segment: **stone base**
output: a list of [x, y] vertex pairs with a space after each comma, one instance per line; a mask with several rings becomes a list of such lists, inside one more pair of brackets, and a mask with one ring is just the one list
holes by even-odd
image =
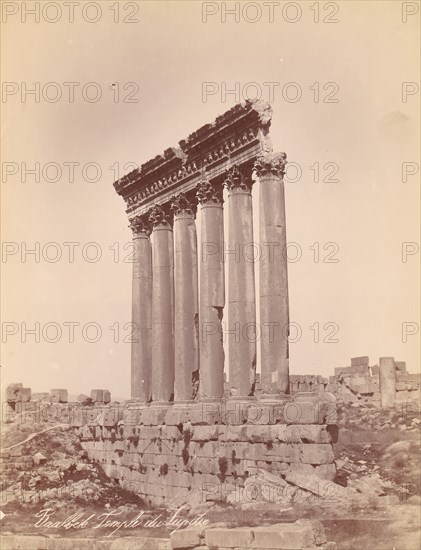
[[175, 406], [141, 406], [131, 402], [122, 410], [105, 409], [94, 418], [92, 414], [80, 414], [74, 424], [89, 458], [99, 463], [109, 477], [119, 480], [122, 487], [137, 493], [152, 505], [168, 504], [177, 499], [197, 504], [211, 500], [226, 500], [236, 493], [240, 502], [244, 497], [244, 487], [247, 480], [263, 471], [270, 472], [281, 480], [290, 471], [330, 481], [336, 474], [332, 444], [337, 441], [336, 404], [325, 395], [308, 393], [295, 395], [274, 403], [254, 400], [234, 400], [188, 403]]

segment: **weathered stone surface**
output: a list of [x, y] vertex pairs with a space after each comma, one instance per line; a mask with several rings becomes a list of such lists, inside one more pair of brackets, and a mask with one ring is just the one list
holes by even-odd
[[152, 282], [153, 288], [152, 297], [152, 400], [156, 402], [169, 402], [173, 400], [174, 394], [174, 269], [173, 236], [168, 214], [161, 207], [155, 207], [151, 212], [151, 218], [153, 222], [152, 241], [152, 269], [153, 273]]
[[380, 375], [380, 384], [381, 402], [381, 406], [385, 408], [389, 407], [393, 407], [395, 402], [396, 396], [396, 372], [394, 358], [392, 357], [382, 357], [379, 359]]
[[286, 247], [285, 197], [284, 192], [283, 175], [286, 157], [285, 153], [265, 153], [260, 156], [255, 163], [255, 167], [259, 180], [259, 190], [260, 194], [259, 207], [259, 233], [260, 243], [276, 243], [277, 246], [263, 246], [259, 260], [260, 280], [260, 324], [262, 328], [261, 341], [261, 380], [263, 393], [284, 393], [288, 391], [289, 385], [288, 341], [289, 314], [287, 268], [287, 259], [284, 252]]
[[30, 401], [31, 397], [31, 388], [23, 388], [23, 384], [18, 383], [16, 384], [11, 384], [7, 386], [6, 391], [6, 401], [13, 403], [25, 403]]
[[303, 463], [312, 464], [328, 464], [333, 462], [334, 458], [332, 446], [328, 444], [298, 444], [299, 452], [299, 461]]
[[182, 400], [190, 400], [196, 396], [199, 377], [198, 306], [198, 276], [196, 227], [193, 210], [193, 205], [184, 194], [180, 194], [172, 203], [174, 211], [174, 275], [175, 297], [175, 323], [174, 327], [175, 357], [175, 371], [174, 394], [175, 401]]
[[326, 538], [322, 524], [316, 520], [298, 520], [296, 523], [290, 523], [278, 524], [270, 526], [253, 528], [254, 536], [253, 548], [259, 549], [276, 548], [280, 550], [300, 550], [321, 545], [326, 542]]
[[224, 241], [222, 195], [221, 190], [205, 181], [199, 185], [197, 194], [200, 203], [201, 227], [200, 283], [199, 347], [200, 351], [199, 392], [201, 399], [222, 398], [224, 389], [223, 384], [224, 355], [222, 337], [222, 318], [225, 301], [225, 291], [223, 245]]
[[213, 528], [205, 530], [205, 542], [209, 547], [242, 548], [249, 548], [253, 540], [253, 533], [252, 528], [235, 528], [231, 529], [223, 528]]
[[170, 538], [171, 544], [173, 550], [194, 548], [195, 546], [199, 546], [204, 540], [204, 527], [188, 527], [186, 528], [180, 529], [171, 533]]
[[277, 431], [276, 436], [281, 442], [292, 443], [336, 443], [338, 439], [338, 431], [337, 426], [315, 425], [284, 425], [276, 425]]
[[247, 255], [254, 257], [254, 249], [249, 247], [253, 241], [253, 229], [251, 183], [251, 168], [248, 174], [244, 173], [234, 164], [228, 171], [225, 183], [228, 190], [227, 210], [228, 220], [228, 240], [225, 251], [228, 256], [228, 320], [226, 334], [228, 341], [230, 395], [237, 397], [251, 395], [254, 389], [256, 365], [256, 317], [254, 264]]
[[50, 399], [52, 403], [67, 403], [68, 401], [68, 391], [65, 389], [51, 389], [50, 394]]
[[31, 397], [31, 401], [37, 402], [41, 402], [42, 401], [47, 402], [49, 399], [50, 394], [47, 392], [39, 392], [37, 393], [33, 393]]
[[132, 321], [134, 325], [134, 331], [131, 344], [131, 397], [136, 398], [145, 403], [149, 402], [152, 394], [151, 381], [152, 339], [152, 249], [149, 234], [149, 221], [146, 216], [137, 216], [131, 219], [131, 226], [133, 233], [133, 244], [132, 297]]
[[351, 358], [351, 367], [358, 366], [367, 366], [368, 368], [369, 362], [369, 357], [367, 356], [360, 356], [362, 357], [357, 357]]

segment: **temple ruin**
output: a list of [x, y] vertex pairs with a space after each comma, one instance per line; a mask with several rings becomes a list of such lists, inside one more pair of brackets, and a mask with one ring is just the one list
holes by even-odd
[[[223, 308], [227, 305], [229, 333], [228, 346], [230, 394], [233, 399], [253, 397], [256, 378], [256, 345], [261, 343], [261, 372], [262, 394], [269, 398], [289, 394], [288, 339], [289, 322], [284, 190], [283, 183], [286, 154], [273, 152], [268, 132], [271, 121], [271, 108], [266, 102], [248, 102], [237, 106], [180, 142], [177, 148], [171, 148], [115, 182], [115, 189], [125, 200], [136, 251], [133, 273], [132, 321], [138, 329], [138, 337], [132, 348], [131, 381], [131, 396], [144, 403], [163, 403], [222, 398], [224, 391], [224, 356], [221, 321]], [[253, 175], [259, 188], [259, 234], [254, 241], [252, 195]], [[260, 283], [256, 290], [253, 255], [258, 246]], [[197, 211], [200, 216], [200, 243], [197, 242], [195, 219]], [[256, 291], [260, 297], [259, 317], [256, 321]], [[226, 256], [229, 277], [226, 290], [224, 272]], [[228, 227], [224, 228], [224, 207], [227, 211]], [[226, 204], [223, 199], [224, 187], [228, 190]]]
[[[112, 402], [109, 390], [95, 389], [78, 397], [78, 403], [68, 403], [67, 389], [54, 389], [49, 393], [33, 394], [20, 383], [7, 388], [7, 413], [41, 421], [54, 415], [74, 427], [88, 459], [99, 464], [107, 476], [151, 505], [198, 505], [206, 501], [249, 502], [261, 499], [279, 503], [328, 498], [334, 492], [336, 497], [349, 498], [334, 481], [336, 473], [333, 445], [338, 441], [336, 400], [383, 408], [402, 407], [402, 417], [419, 411], [420, 375], [408, 373], [404, 362], [381, 356], [378, 365], [370, 365], [368, 356], [352, 357], [350, 366], [336, 368], [333, 376], [290, 375], [288, 347], [289, 317], [284, 183], [286, 154], [273, 152], [269, 135], [272, 108], [264, 102], [248, 102], [238, 105], [171, 148], [115, 182], [115, 191], [124, 198], [135, 247], [132, 283], [132, 319], [136, 329], [131, 352], [131, 401]], [[225, 362], [223, 335], [227, 333], [227, 366]], [[255, 372], [259, 355], [260, 372]], [[13, 461], [7, 452], [4, 460]]]

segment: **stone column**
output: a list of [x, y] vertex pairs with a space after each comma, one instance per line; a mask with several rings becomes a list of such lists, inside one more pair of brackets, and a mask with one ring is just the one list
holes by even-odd
[[151, 372], [152, 308], [152, 255], [150, 237], [150, 227], [148, 216], [136, 216], [129, 221], [133, 234], [133, 243], [134, 247], [132, 281], [132, 321], [134, 329], [131, 347], [131, 397], [145, 403], [149, 402], [151, 398]]
[[381, 357], [379, 360], [379, 379], [380, 385], [381, 407], [385, 408], [394, 407], [396, 396], [396, 371], [394, 357]]
[[195, 201], [189, 200], [183, 192], [172, 200], [172, 209], [174, 213], [174, 255], [175, 319], [174, 333], [175, 337], [175, 372], [174, 397], [175, 401], [193, 400], [196, 396], [199, 382], [198, 307], [198, 277], [197, 254], [197, 240], [195, 220]]
[[213, 185], [207, 181], [203, 181], [198, 185], [197, 196], [201, 209], [200, 283], [199, 342], [200, 356], [199, 379], [199, 398], [204, 399], [222, 398], [224, 389], [223, 373], [224, 363], [224, 356], [221, 324], [225, 299], [224, 285], [223, 212], [222, 188]]
[[284, 394], [289, 392], [289, 352], [288, 348], [289, 318], [286, 244], [285, 200], [283, 178], [285, 170], [286, 153], [270, 153], [264, 152], [257, 158], [254, 167], [259, 180], [259, 220], [260, 258], [259, 264], [260, 284], [260, 318], [261, 340], [261, 373], [262, 393], [267, 395]]
[[252, 184], [251, 173], [247, 176], [240, 172], [239, 167], [235, 165], [228, 170], [225, 182], [228, 193], [227, 207], [228, 211], [228, 241], [225, 251], [228, 262], [228, 329], [226, 333], [228, 340], [229, 372], [229, 384], [231, 397], [241, 397], [252, 396], [254, 391], [256, 368], [256, 315], [255, 292], [253, 232], [252, 202], [251, 189]]
[[159, 206], [155, 206], [151, 211], [149, 218], [153, 228], [152, 233], [152, 257], [153, 279], [152, 306], [152, 401], [157, 402], [168, 402], [173, 400], [174, 394], [174, 275], [173, 236], [170, 213]]

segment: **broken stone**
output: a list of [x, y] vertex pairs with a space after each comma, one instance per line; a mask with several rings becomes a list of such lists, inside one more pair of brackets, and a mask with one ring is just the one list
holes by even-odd
[[41, 465], [46, 463], [47, 461], [47, 457], [44, 456], [41, 452], [37, 452], [33, 457], [34, 464], [37, 465]]
[[18, 383], [16, 384], [11, 384], [7, 386], [6, 391], [6, 401], [10, 403], [25, 403], [30, 401], [31, 397], [31, 388], [23, 388], [23, 384]]
[[51, 389], [50, 396], [50, 401], [53, 403], [67, 403], [68, 401], [68, 393], [66, 389]]

